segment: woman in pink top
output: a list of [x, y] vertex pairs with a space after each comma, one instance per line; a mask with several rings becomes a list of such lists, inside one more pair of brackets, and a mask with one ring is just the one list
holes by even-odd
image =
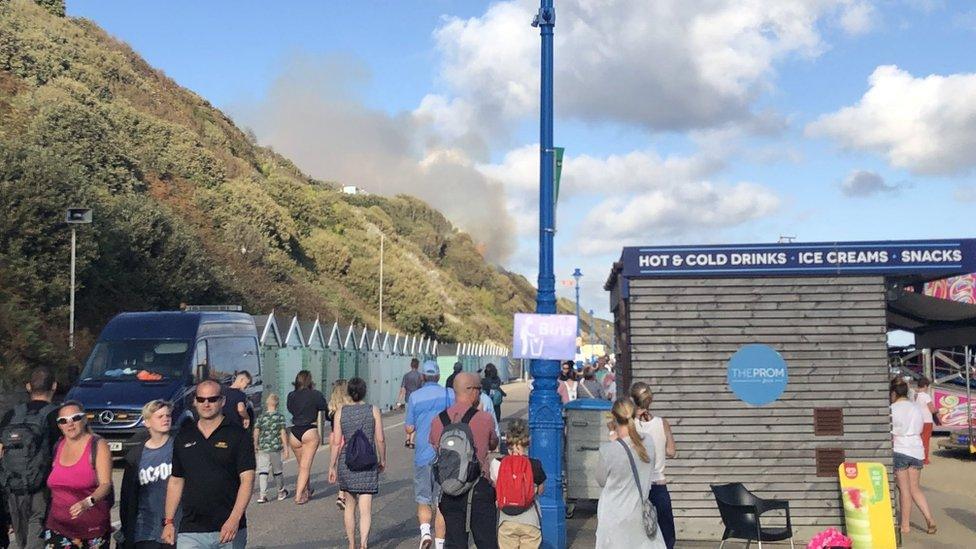
[[80, 548], [108, 548], [111, 531], [110, 512], [111, 506], [107, 498], [112, 494], [111, 470], [112, 466], [110, 450], [105, 440], [92, 434], [82, 405], [74, 401], [66, 401], [59, 410], [57, 422], [63, 436], [56, 447], [51, 472], [46, 482], [51, 494], [51, 502], [47, 518], [44, 539], [45, 549]]

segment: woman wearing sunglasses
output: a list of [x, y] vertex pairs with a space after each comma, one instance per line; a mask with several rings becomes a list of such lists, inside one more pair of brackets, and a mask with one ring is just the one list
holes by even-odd
[[51, 472], [46, 482], [51, 494], [51, 502], [47, 518], [44, 543], [47, 549], [81, 548], [108, 548], [111, 529], [109, 498], [112, 494], [111, 470], [112, 466], [110, 450], [106, 441], [91, 432], [83, 406], [75, 401], [66, 401], [58, 410], [57, 423], [63, 437], [56, 446]]

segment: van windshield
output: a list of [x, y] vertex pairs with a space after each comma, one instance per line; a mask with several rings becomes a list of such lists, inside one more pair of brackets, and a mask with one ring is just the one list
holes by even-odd
[[97, 343], [80, 378], [85, 381], [135, 380], [148, 381], [158, 381], [182, 378], [188, 370], [189, 359], [188, 355], [191, 351], [191, 341], [159, 340], [127, 340]]

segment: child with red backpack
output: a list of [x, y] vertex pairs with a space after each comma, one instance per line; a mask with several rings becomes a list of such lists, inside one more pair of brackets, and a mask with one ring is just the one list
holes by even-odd
[[541, 543], [540, 514], [537, 499], [542, 492], [546, 475], [539, 460], [527, 457], [530, 440], [528, 423], [522, 419], [515, 419], [510, 422], [506, 431], [507, 455], [492, 461], [490, 478], [495, 485], [497, 506], [499, 511], [498, 544], [500, 549], [534, 549], [539, 547]]

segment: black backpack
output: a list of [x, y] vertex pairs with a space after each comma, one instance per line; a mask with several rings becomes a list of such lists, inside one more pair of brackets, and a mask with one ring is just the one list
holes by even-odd
[[3, 455], [0, 461], [0, 481], [10, 492], [20, 495], [35, 493], [43, 489], [51, 464], [51, 453], [50, 442], [53, 435], [50, 431], [48, 420], [49, 414], [58, 408], [55, 404], [48, 404], [36, 412], [30, 412], [25, 403], [15, 407], [11, 421], [0, 433], [0, 442], [3, 446]]
[[362, 429], [357, 429], [346, 443], [346, 467], [351, 471], [369, 471], [374, 470], [377, 466], [378, 462], [375, 450]]

